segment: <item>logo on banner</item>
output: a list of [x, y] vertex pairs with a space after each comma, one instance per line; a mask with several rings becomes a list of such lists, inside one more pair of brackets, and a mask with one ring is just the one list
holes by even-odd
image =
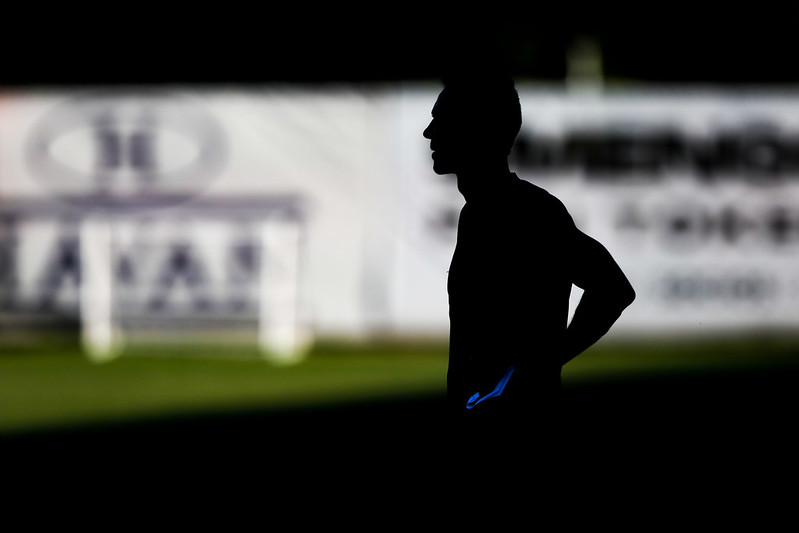
[[214, 118], [199, 105], [187, 98], [164, 93], [143, 91], [132, 93], [122, 92], [91, 94], [66, 101], [49, 112], [33, 128], [26, 147], [26, 160], [33, 174], [61, 199], [87, 206], [167, 205], [186, 200], [205, 188], [220, 172], [225, 161], [226, 147], [224, 132]]

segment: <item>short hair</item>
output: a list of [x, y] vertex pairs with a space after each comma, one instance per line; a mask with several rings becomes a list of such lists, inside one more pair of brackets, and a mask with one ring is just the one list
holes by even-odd
[[487, 74], [473, 73], [467, 74], [457, 73], [443, 76], [444, 92], [453, 112], [461, 115], [463, 119], [472, 122], [488, 131], [497, 131], [497, 144], [509, 153], [522, 126], [522, 115], [519, 95], [513, 79], [509, 76], [498, 74]]

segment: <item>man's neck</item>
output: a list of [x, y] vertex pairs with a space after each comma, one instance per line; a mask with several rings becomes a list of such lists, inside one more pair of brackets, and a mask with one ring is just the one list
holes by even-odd
[[505, 189], [515, 176], [509, 169], [507, 161], [495, 165], [473, 166], [469, 170], [456, 173], [458, 189], [467, 201], [478, 201], [481, 199], [490, 199]]

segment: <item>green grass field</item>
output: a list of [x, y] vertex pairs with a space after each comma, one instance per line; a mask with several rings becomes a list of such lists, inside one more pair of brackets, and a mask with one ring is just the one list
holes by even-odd
[[[120, 358], [104, 364], [91, 363], [84, 357], [74, 337], [60, 336], [37, 340], [0, 341], [0, 435], [69, 428], [107, 422], [130, 422], [174, 416], [231, 413], [244, 410], [276, 410], [370, 400], [444, 394], [447, 350], [445, 342], [347, 344], [320, 342], [304, 361], [294, 366], [276, 366], [259, 358], [254, 347], [243, 345], [142, 345], [129, 346]], [[603, 341], [567, 366], [563, 374], [566, 388], [613, 379], [633, 380], [647, 376], [698, 374], [739, 370], [799, 367], [799, 337], [763, 335], [709, 340]]]

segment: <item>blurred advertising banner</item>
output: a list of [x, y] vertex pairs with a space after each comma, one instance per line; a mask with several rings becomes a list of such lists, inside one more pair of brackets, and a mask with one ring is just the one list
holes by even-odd
[[[82, 274], [80, 233], [83, 221], [90, 215], [111, 226], [114, 313], [120, 318], [161, 324], [254, 321], [261, 310], [263, 239], [271, 227], [294, 224], [301, 271], [284, 276], [274, 264], [269, 270], [287, 279], [302, 278], [297, 297], [306, 323], [336, 331], [355, 331], [362, 321], [360, 299], [366, 207], [373, 204], [371, 174], [379, 157], [369, 149], [383, 133], [371, 131], [374, 102], [351, 90], [299, 91], [288, 89], [226, 91], [128, 89], [4, 93], [0, 99], [0, 219], [2, 310], [5, 319], [75, 316]], [[281, 249], [268, 258], [295, 264]]]
[[[562, 199], [581, 229], [599, 240], [610, 250], [637, 289], [638, 299], [624, 314], [612, 333], [711, 333], [761, 327], [788, 328], [799, 326], [799, 99], [795, 94], [772, 91], [608, 91], [603, 93], [575, 92], [520, 85], [524, 124], [511, 157], [511, 170]], [[402, 241], [397, 308], [403, 322], [432, 322], [447, 312], [440, 299], [445, 274], [454, 241], [461, 201], [453, 179], [432, 175], [427, 141], [416, 137], [427, 122], [435, 91], [406, 91], [402, 96], [401, 130], [407, 141], [402, 147]], [[575, 288], [572, 307], [581, 292]]]
[[[17, 91], [0, 94], [0, 316], [5, 320], [77, 316], [86, 236], [84, 223], [89, 215], [111, 247], [110, 262], [112, 312], [122, 319], [161, 323], [264, 320], [263, 300], [273, 300], [283, 278], [298, 284], [290, 309], [317, 335], [357, 336], [377, 332], [444, 336], [448, 330], [446, 281], [462, 199], [452, 177], [433, 174], [428, 143], [422, 136], [439, 88], [432, 83], [375, 89], [286, 87], [154, 90], [137, 88], [75, 91]], [[774, 91], [708, 92], [612, 91], [594, 94], [520, 84], [524, 121], [510, 164], [518, 175], [550, 191], [565, 203], [579, 227], [606, 245], [635, 285], [639, 297], [613, 332], [634, 334], [656, 332], [712, 332], [750, 327], [795, 327], [799, 320], [799, 97]], [[297, 251], [265, 248], [274, 227], [283, 227]]]

